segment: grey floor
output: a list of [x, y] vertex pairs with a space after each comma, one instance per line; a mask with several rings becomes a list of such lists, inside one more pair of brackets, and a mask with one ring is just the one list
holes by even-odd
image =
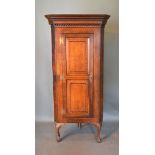
[[36, 151], [36, 155], [118, 155], [119, 153], [119, 135], [118, 126], [119, 126], [118, 122], [105, 122], [103, 123], [102, 132], [101, 136], [102, 135], [103, 139], [102, 143], [97, 143], [95, 139], [95, 134], [96, 130], [93, 125], [87, 124], [83, 124], [81, 129], [77, 128], [77, 124], [67, 124], [63, 127], [62, 127], [60, 131], [61, 133], [62, 141], [58, 143], [56, 142], [55, 137], [54, 123], [40, 122], [36, 122], [36, 142], [35, 147]]

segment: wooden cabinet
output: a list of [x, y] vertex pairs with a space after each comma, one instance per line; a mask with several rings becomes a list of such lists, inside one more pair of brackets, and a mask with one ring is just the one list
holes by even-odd
[[51, 26], [52, 40], [52, 63], [53, 73], [54, 105], [55, 125], [57, 133], [57, 141], [61, 140], [59, 131], [61, 127], [64, 123], [78, 123], [78, 126], [81, 126], [81, 123], [90, 123], [96, 126], [97, 130], [97, 141], [101, 143], [100, 132], [102, 124], [103, 114], [103, 43], [104, 27], [107, 21], [110, 16], [102, 14], [92, 15], [77, 15], [79, 14], [69, 15], [51, 14], [45, 16]]

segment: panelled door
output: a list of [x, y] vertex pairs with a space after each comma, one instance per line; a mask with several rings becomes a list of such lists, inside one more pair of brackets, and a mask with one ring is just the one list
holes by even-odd
[[83, 33], [82, 34], [78, 33], [62, 33], [62, 38], [64, 42], [62, 52], [63, 56], [63, 77], [62, 75], [63, 81], [63, 117], [76, 117], [80, 118], [85, 117], [92, 117], [93, 115], [93, 62], [93, 34]]

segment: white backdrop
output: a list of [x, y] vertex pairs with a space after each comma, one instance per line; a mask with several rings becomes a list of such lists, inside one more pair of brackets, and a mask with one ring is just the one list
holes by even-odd
[[119, 53], [119, 49], [118, 44], [119, 40], [118, 33], [119, 28], [118, 27], [118, 14], [119, 16], [118, 7], [118, 0], [58, 0], [36, 0], [36, 19], [35, 38], [36, 42], [35, 57], [35, 100], [36, 103], [35, 114], [36, 121], [53, 121], [53, 94], [52, 75], [51, 44], [51, 38], [50, 27], [47, 21], [44, 16], [46, 14], [51, 14], [55, 13], [60, 14], [71, 14], [75, 13], [80, 14], [96, 14], [94, 13], [103, 14], [107, 14], [111, 15], [111, 16], [106, 25], [105, 29], [104, 50], [105, 48], [104, 55], [104, 111], [103, 120], [118, 120], [119, 112]]

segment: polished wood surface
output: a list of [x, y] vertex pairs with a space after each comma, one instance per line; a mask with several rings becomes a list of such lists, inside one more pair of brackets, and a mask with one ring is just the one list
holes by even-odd
[[60, 133], [59, 131], [63, 123], [78, 123], [78, 127], [82, 123], [91, 123], [95, 125], [97, 129], [97, 141], [101, 143], [100, 132], [102, 123], [103, 115], [103, 50], [103, 43], [104, 27], [110, 15], [60, 15], [54, 14], [52, 15], [45, 15], [52, 29], [52, 61], [54, 89], [54, 111], [56, 127], [57, 135], [57, 141], [60, 141]]

